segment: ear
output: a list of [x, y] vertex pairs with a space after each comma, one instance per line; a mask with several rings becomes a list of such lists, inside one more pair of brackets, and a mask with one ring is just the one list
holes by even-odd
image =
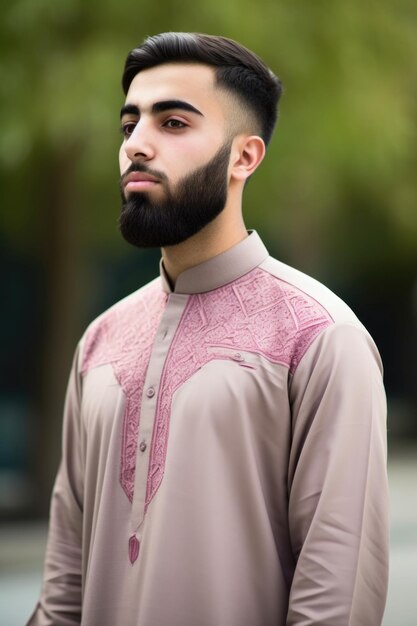
[[249, 136], [240, 136], [236, 137], [231, 151], [232, 156], [230, 164], [230, 178], [235, 180], [246, 181], [253, 173], [262, 161], [265, 154], [265, 144], [261, 137], [254, 135]]

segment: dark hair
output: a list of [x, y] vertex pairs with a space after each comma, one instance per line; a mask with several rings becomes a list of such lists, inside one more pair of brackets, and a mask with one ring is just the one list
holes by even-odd
[[135, 75], [140, 71], [170, 62], [178, 62], [201, 63], [214, 67], [217, 84], [238, 96], [239, 100], [251, 110], [260, 127], [260, 134], [267, 145], [273, 133], [278, 114], [278, 102], [282, 92], [281, 82], [258, 56], [240, 44], [226, 37], [195, 33], [186, 33], [168, 32], [149, 37], [139, 46], [129, 53], [125, 63], [122, 80], [123, 89], [126, 94]]

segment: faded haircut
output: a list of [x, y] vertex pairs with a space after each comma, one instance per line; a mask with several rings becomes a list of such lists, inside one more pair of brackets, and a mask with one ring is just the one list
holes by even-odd
[[122, 79], [122, 87], [126, 95], [130, 85], [136, 74], [143, 70], [167, 63], [200, 63], [213, 67], [215, 72], [216, 85], [237, 98], [244, 112], [250, 112], [256, 122], [257, 129], [265, 144], [269, 144], [278, 116], [278, 104], [282, 91], [282, 85], [279, 79], [257, 55], [242, 45], [226, 37], [195, 33], [168, 32], [146, 38], [143, 43], [128, 54], [125, 64]]

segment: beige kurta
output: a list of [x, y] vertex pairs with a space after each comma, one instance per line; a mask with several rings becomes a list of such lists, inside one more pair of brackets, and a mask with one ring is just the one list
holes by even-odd
[[387, 588], [388, 537], [385, 403], [379, 355], [371, 338], [352, 312], [339, 298], [313, 279], [269, 257], [256, 232], [234, 248], [181, 274], [172, 293], [161, 265], [161, 277], [113, 306], [90, 325], [79, 345], [69, 383], [64, 420], [63, 457], [54, 488], [43, 587], [30, 626], [139, 626], [375, 626], [381, 623]]

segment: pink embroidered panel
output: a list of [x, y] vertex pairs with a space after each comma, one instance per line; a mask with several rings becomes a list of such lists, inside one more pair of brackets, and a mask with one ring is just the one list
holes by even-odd
[[271, 361], [288, 367], [290, 372], [294, 373], [301, 359], [316, 336], [333, 322], [324, 308], [314, 299], [298, 289], [257, 268], [233, 283], [209, 292], [194, 295], [189, 299], [167, 357], [161, 379], [153, 436], [147, 485], [146, 508], [154, 496], [163, 478], [168, 439], [171, 404], [174, 392], [201, 367], [216, 357], [210, 349], [214, 346], [249, 351], [262, 355]]
[[83, 375], [91, 368], [106, 364], [111, 364], [115, 376], [126, 397], [126, 402], [123, 426], [120, 477], [120, 483], [130, 501], [133, 500], [140, 406], [146, 373], [156, 332], [166, 304], [166, 295], [161, 289], [159, 281], [155, 281], [147, 287], [111, 308], [93, 323], [86, 336], [82, 371]]

